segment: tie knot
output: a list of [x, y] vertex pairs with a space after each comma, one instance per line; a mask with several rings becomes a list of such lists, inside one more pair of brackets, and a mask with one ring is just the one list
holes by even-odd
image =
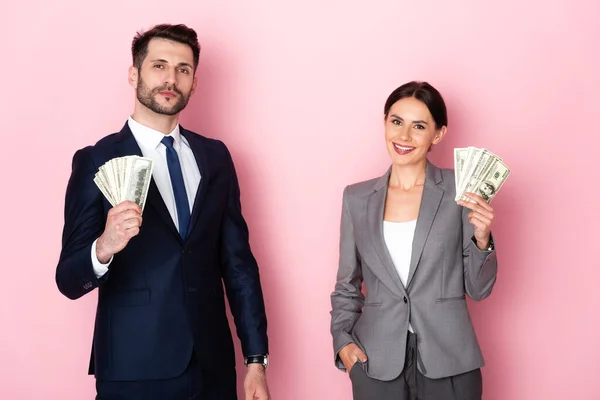
[[174, 142], [174, 138], [170, 136], [166, 136], [160, 141], [168, 148], [173, 148]]

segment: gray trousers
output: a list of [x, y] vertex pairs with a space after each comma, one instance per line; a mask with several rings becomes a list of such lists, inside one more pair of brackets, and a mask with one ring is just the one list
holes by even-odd
[[417, 368], [418, 361], [420, 362], [416, 344], [416, 335], [409, 332], [407, 341], [405, 366], [401, 374], [392, 381], [382, 381], [368, 377], [365, 373], [362, 365], [359, 361], [352, 367], [349, 374], [352, 382], [353, 400], [482, 400], [482, 377], [480, 369], [475, 370], [459, 375], [438, 379], [431, 379], [424, 376]]

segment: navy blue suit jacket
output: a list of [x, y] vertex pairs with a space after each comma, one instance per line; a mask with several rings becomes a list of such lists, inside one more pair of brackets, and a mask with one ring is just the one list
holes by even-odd
[[129, 155], [143, 155], [126, 123], [121, 131], [103, 138], [95, 145], [78, 150], [73, 157], [72, 172], [66, 192], [65, 220], [60, 257], [56, 272], [56, 282], [60, 291], [70, 299], [76, 299], [98, 288], [98, 300], [89, 373], [100, 379], [121, 381], [171, 378], [184, 371], [194, 350], [204, 368], [232, 371], [235, 364], [232, 339], [226, 315], [224, 295], [226, 291], [244, 355], [268, 353], [267, 324], [258, 268], [249, 246], [247, 226], [241, 212], [239, 187], [232, 159], [225, 145], [217, 140], [209, 139], [182, 128], [181, 133], [187, 140], [193, 152], [201, 174], [201, 181], [193, 207], [188, 235], [182, 240], [154, 182], [150, 186], [140, 231], [121, 252], [115, 255], [108, 273], [98, 280], [94, 274], [91, 258], [91, 246], [104, 230], [110, 205], [92, 181], [99, 167], [112, 158]]

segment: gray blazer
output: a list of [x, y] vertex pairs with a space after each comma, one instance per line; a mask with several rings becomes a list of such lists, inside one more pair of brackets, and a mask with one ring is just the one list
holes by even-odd
[[[383, 215], [391, 167], [383, 177], [348, 186], [344, 189], [341, 228], [339, 266], [335, 290], [331, 295], [331, 327], [336, 365], [341, 369], [345, 369], [338, 356], [340, 349], [348, 343], [356, 343], [367, 355], [368, 361], [362, 366], [369, 377], [387, 381], [396, 378], [403, 370], [409, 319], [418, 339], [418, 366], [421, 373], [432, 379], [457, 375], [482, 367], [484, 363], [467, 308], [465, 293], [474, 300], [481, 300], [489, 296], [496, 281], [497, 261], [495, 250], [480, 251], [473, 240], [473, 227], [468, 221], [469, 210], [455, 203], [454, 170], [440, 169], [428, 161], [426, 169], [426, 178], [413, 243], [407, 287], [403, 286], [394, 266], [383, 238]], [[360, 289], [364, 283], [366, 298]]]

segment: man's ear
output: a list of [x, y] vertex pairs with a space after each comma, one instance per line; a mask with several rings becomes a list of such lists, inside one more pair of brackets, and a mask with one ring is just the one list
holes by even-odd
[[191, 91], [191, 95], [194, 94], [197, 88], [198, 83], [198, 79], [195, 75], [194, 78], [193, 83]]
[[139, 72], [138, 68], [134, 66], [130, 66], [128, 72], [128, 79], [129, 83], [133, 88], [137, 88], [138, 84], [139, 76]]

